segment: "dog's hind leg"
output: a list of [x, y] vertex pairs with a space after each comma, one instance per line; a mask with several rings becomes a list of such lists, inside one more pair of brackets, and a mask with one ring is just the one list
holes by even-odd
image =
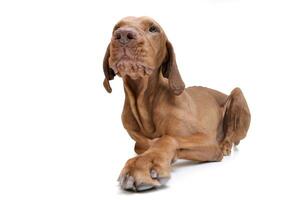
[[230, 155], [233, 144], [238, 145], [240, 141], [241, 140], [246, 137], [247, 132], [249, 127], [251, 118], [249, 109], [245, 98], [240, 88], [235, 88], [228, 97], [226, 102], [224, 106], [223, 129], [224, 133], [224, 138], [221, 142], [221, 148], [223, 152], [223, 155]]

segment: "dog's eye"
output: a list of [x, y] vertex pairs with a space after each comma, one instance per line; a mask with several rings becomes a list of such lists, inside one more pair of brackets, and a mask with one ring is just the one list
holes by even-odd
[[149, 32], [153, 33], [158, 32], [159, 32], [159, 31], [158, 27], [157, 27], [153, 25], [151, 27], [150, 25]]

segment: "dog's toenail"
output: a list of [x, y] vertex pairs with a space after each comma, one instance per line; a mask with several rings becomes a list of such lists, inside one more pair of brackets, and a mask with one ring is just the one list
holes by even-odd
[[170, 177], [160, 177], [162, 178], [158, 178], [158, 182], [159, 181], [161, 185], [164, 185], [169, 181]]
[[155, 186], [148, 184], [142, 184], [138, 186], [137, 187], [137, 191], [142, 191], [151, 189]]
[[150, 173], [151, 177], [154, 179], [156, 179], [158, 176], [158, 174], [156, 170], [152, 169]]
[[132, 189], [134, 184], [134, 178], [131, 176], [130, 175], [127, 179], [127, 180], [124, 184], [124, 189]]

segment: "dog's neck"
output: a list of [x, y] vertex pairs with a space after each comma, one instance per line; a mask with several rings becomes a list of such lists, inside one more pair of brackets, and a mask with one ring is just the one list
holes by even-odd
[[159, 69], [158, 69], [149, 76], [137, 79], [133, 79], [128, 76], [123, 78], [125, 94], [125, 103], [124, 107], [128, 106], [132, 115], [136, 121], [138, 125], [140, 130], [148, 137], [152, 138], [156, 137], [155, 128], [153, 121], [152, 114], [154, 104], [154, 100], [160, 88], [165, 87], [166, 84], [161, 75]]

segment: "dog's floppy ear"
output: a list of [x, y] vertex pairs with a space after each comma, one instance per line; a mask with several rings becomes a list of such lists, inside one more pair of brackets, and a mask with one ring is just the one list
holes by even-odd
[[172, 44], [168, 41], [166, 43], [167, 53], [166, 58], [162, 65], [162, 73], [165, 78], [168, 78], [169, 82], [169, 86], [174, 95], [180, 95], [183, 91], [185, 87], [185, 85], [180, 75], [177, 65], [175, 55]]
[[103, 80], [103, 85], [107, 92], [110, 93], [112, 92], [112, 90], [109, 83], [109, 80], [113, 80], [115, 75], [114, 71], [109, 67], [109, 60], [108, 62], [110, 55], [110, 44], [109, 44], [106, 50], [106, 51], [103, 62], [103, 69], [105, 77], [104, 82]]

